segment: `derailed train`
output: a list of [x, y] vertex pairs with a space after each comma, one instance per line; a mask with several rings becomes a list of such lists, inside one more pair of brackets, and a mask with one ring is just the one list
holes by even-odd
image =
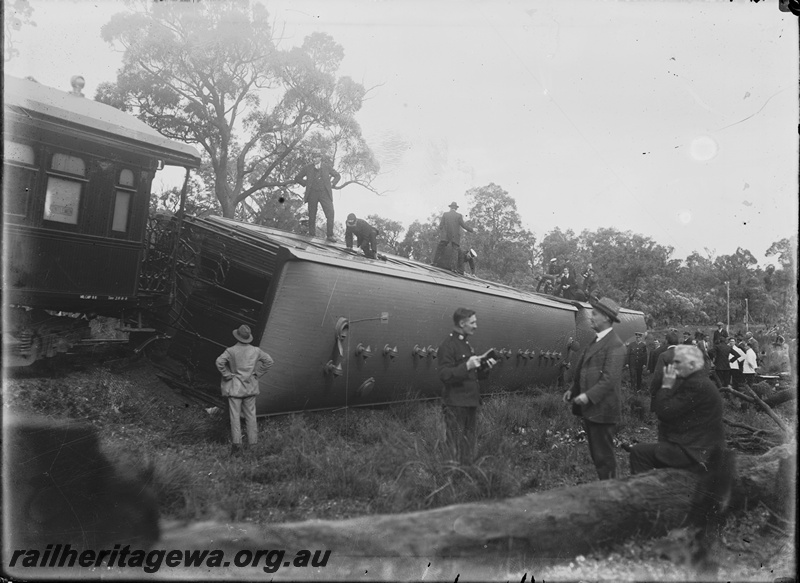
[[[480, 328], [473, 343], [480, 351], [493, 347], [503, 356], [483, 390], [512, 389], [553, 382], [592, 335], [588, 320], [590, 305], [522, 291], [491, 282], [461, 276], [405, 258], [388, 256], [385, 261], [365, 259], [336, 244], [222, 218], [169, 217], [147, 223], [150, 188], [156, 170], [167, 163], [193, 169], [201, 162], [194, 148], [168, 140], [132, 116], [96, 102], [30, 82], [6, 77], [4, 140], [4, 361], [23, 365], [74, 345], [85, 331], [75, 331], [94, 313], [124, 318], [137, 339], [168, 338], [168, 355], [185, 366], [179, 381], [212, 396], [220, 394], [214, 360], [233, 341], [232, 330], [243, 323], [252, 326], [256, 343], [273, 357], [276, 364], [262, 380], [259, 415], [375, 404], [438, 396], [440, 389], [436, 368], [436, 347], [451, 328], [453, 310], [460, 305], [477, 310]], [[624, 340], [645, 329], [643, 313], [622, 309], [618, 330]]]
[[[254, 331], [254, 341], [276, 361], [269, 373], [263, 377], [256, 410], [262, 415], [294, 411], [377, 404], [407, 399], [436, 397], [441, 389], [436, 366], [438, 345], [452, 327], [452, 314], [457, 306], [472, 307], [479, 315], [479, 329], [472, 343], [480, 353], [492, 347], [503, 356], [482, 390], [515, 390], [556, 381], [565, 363], [576, 360], [578, 349], [595, 337], [589, 325], [590, 304], [566, 301], [474, 278], [467, 278], [409, 259], [388, 255], [385, 261], [364, 258], [339, 245], [219, 217], [186, 219], [181, 240], [185, 243], [178, 272], [179, 299], [173, 307], [174, 334], [169, 351], [172, 357], [191, 364], [195, 382], [217, 392], [219, 377], [213, 362], [225, 347], [233, 343], [232, 330], [241, 323], [248, 324]], [[624, 340], [645, 329], [643, 313], [622, 308], [616, 329]]]

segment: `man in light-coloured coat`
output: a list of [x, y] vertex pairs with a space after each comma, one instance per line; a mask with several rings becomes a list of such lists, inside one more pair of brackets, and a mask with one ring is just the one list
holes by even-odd
[[564, 393], [563, 400], [572, 404], [573, 413], [582, 417], [591, 457], [600, 480], [616, 478], [616, 464], [613, 439], [621, 414], [620, 392], [622, 373], [626, 356], [625, 346], [612, 327], [614, 322], [618, 323], [619, 306], [610, 298], [603, 298], [593, 302], [590, 323], [597, 335], [594, 341], [585, 349], [578, 362], [574, 375], [573, 386]]
[[216, 360], [216, 366], [222, 376], [221, 387], [222, 394], [228, 400], [232, 440], [231, 455], [237, 456], [241, 453], [242, 439], [240, 417], [244, 413], [248, 445], [254, 445], [257, 441], [256, 406], [256, 396], [260, 394], [258, 378], [266, 374], [273, 364], [273, 359], [266, 353], [251, 344], [253, 338], [249, 326], [243, 325], [232, 332], [238, 343], [226, 349]]

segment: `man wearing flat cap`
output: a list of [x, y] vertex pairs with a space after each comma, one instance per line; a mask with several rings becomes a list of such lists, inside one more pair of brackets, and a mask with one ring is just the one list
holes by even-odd
[[251, 344], [253, 337], [249, 326], [242, 325], [232, 333], [238, 343], [226, 349], [216, 360], [216, 366], [222, 376], [221, 387], [222, 394], [228, 400], [232, 439], [231, 456], [239, 456], [242, 448], [242, 438], [240, 416], [244, 415], [246, 424], [247, 442], [250, 447], [257, 443], [256, 404], [256, 397], [260, 392], [258, 379], [265, 374], [273, 364], [273, 360], [268, 354]]
[[456, 271], [456, 264], [461, 241], [461, 229], [474, 234], [474, 230], [465, 223], [462, 215], [457, 212], [458, 205], [455, 201], [449, 204], [450, 210], [444, 213], [441, 218], [439, 227], [440, 237], [440, 241], [435, 253], [433, 265], [452, 271]]
[[608, 297], [591, 302], [592, 308], [590, 324], [597, 337], [585, 349], [578, 361], [574, 375], [573, 386], [564, 393], [563, 400], [572, 404], [573, 413], [582, 417], [590, 454], [600, 480], [616, 478], [616, 464], [613, 439], [621, 414], [620, 385], [626, 354], [625, 346], [612, 327], [614, 323], [619, 323], [619, 306]]
[[355, 234], [357, 248], [361, 248], [365, 257], [372, 259], [376, 259], [377, 249], [377, 237], [380, 231], [362, 219], [357, 218], [354, 213], [350, 213], [347, 217], [346, 221], [345, 244], [348, 249], [353, 249], [353, 238]]

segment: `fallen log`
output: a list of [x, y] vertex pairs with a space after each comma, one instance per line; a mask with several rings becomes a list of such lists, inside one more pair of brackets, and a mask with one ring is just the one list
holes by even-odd
[[771, 407], [793, 400], [797, 399], [797, 391], [796, 387], [791, 387], [793, 388], [773, 392], [772, 394], [763, 399], [764, 403]]
[[[359, 517], [341, 521], [314, 521], [274, 525], [204, 523], [189, 525], [164, 525], [164, 535], [157, 548], [297, 549], [332, 549], [332, 557], [366, 564], [379, 558], [401, 568], [405, 560], [416, 569], [423, 562], [447, 558], [488, 565], [494, 558], [508, 561], [510, 556], [542, 562], [586, 553], [641, 532], [655, 537], [681, 525], [690, 509], [690, 502], [697, 477], [683, 470], [665, 469], [620, 479], [557, 489], [501, 501], [468, 503], [415, 513]], [[796, 461], [794, 444], [777, 447], [761, 456], [737, 456], [738, 475], [733, 489], [733, 505], [763, 503], [780, 511], [792, 506], [782, 499], [794, 490], [778, 479], [781, 460], [787, 460], [793, 470]], [[783, 479], [793, 479], [794, 472], [787, 472], [784, 461]]]

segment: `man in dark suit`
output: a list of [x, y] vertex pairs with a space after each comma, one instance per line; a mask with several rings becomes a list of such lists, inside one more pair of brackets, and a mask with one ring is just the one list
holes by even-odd
[[613, 439], [621, 414], [620, 387], [626, 352], [624, 345], [612, 327], [614, 322], [618, 323], [619, 306], [610, 298], [603, 298], [592, 302], [590, 324], [597, 335], [593, 343], [586, 347], [577, 364], [572, 387], [563, 394], [563, 401], [572, 403], [573, 413], [582, 417], [590, 454], [600, 480], [616, 478], [616, 464]]
[[719, 342], [720, 338], [727, 340], [728, 334], [727, 330], [724, 327], [724, 323], [720, 321], [716, 323], [717, 329], [713, 332], [712, 343], [715, 348]]
[[[542, 275], [537, 285], [536, 291], [538, 292], [542, 291], [545, 293], [549, 293], [554, 294], [556, 291], [556, 282], [562, 272], [562, 267], [559, 265], [557, 257], [552, 257], [549, 261], [546, 272], [546, 274]], [[548, 286], [544, 283], [549, 282], [550, 292], [547, 291]], [[544, 284], [544, 291], [542, 288]]]
[[305, 166], [295, 177], [295, 182], [305, 187], [304, 202], [308, 202], [308, 213], [309, 217], [308, 226], [310, 236], [316, 237], [316, 219], [318, 204], [321, 205], [327, 221], [327, 241], [336, 242], [333, 231], [334, 219], [334, 208], [332, 196], [332, 189], [337, 184], [341, 177], [337, 171], [322, 161], [322, 154], [318, 151], [314, 151], [312, 163]]
[[658, 443], [635, 444], [630, 451], [630, 465], [632, 475], [656, 468], [673, 467], [699, 471], [704, 469], [713, 450], [725, 447], [725, 435], [723, 423], [723, 404], [719, 392], [703, 371], [703, 355], [696, 346], [679, 345], [674, 348], [672, 363], [667, 366], [654, 399], [654, 410], [658, 418]]
[[631, 385], [634, 391], [639, 392], [642, 386], [642, 377], [643, 369], [647, 363], [647, 347], [643, 340], [644, 333], [640, 332], [635, 332], [636, 340], [632, 342], [628, 348], [627, 360], [627, 364], [629, 368], [631, 380]]
[[377, 241], [378, 229], [374, 227], [362, 219], [357, 218], [354, 213], [350, 213], [346, 220], [345, 244], [348, 249], [352, 249], [353, 245], [353, 238], [355, 234], [357, 248], [361, 248], [366, 258], [375, 259], [377, 251]]
[[440, 235], [440, 241], [435, 252], [433, 263], [436, 266], [456, 272], [456, 263], [461, 241], [461, 229], [474, 234], [474, 230], [465, 223], [461, 214], [457, 212], [458, 204], [453, 201], [449, 206], [450, 210], [444, 213], [441, 218], [439, 227]]
[[661, 344], [659, 340], [655, 339], [653, 343], [653, 347], [648, 356], [648, 364], [647, 366], [649, 374], [653, 374], [654, 372], [658, 357], [661, 353]]
[[727, 337], [720, 336], [713, 348], [713, 356], [715, 380], [718, 384], [718, 387], [730, 387], [732, 375], [730, 361], [731, 349], [728, 344]]
[[654, 411], [654, 399], [657, 391], [661, 385], [665, 368], [672, 362], [674, 350], [679, 344], [679, 338], [677, 330], [670, 328], [665, 337], [665, 345], [664, 349], [657, 358], [654, 370], [654, 375], [650, 382], [651, 406], [651, 411]]

